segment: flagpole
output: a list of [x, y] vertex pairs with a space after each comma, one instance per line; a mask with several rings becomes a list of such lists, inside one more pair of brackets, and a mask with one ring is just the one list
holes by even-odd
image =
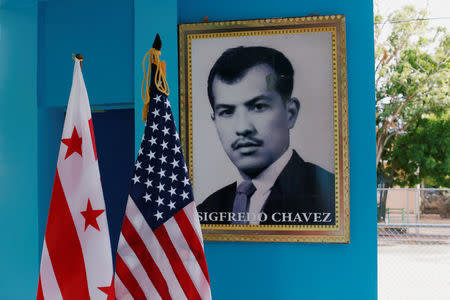
[[75, 54], [75, 57], [80, 60], [80, 67], [82, 70], [83, 55], [81, 54]]

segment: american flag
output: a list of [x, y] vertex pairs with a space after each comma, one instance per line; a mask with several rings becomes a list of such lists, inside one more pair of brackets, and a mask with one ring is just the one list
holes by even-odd
[[59, 153], [42, 253], [37, 296], [37, 300], [50, 299], [97, 299], [106, 300], [114, 299], [113, 268], [109, 234], [96, 151], [93, 127], [88, 97], [81, 70], [80, 61], [75, 59], [72, 88], [70, 94]]
[[152, 64], [149, 110], [144, 133], [136, 162], [120, 237], [116, 259], [116, 269], [115, 286], [117, 299], [211, 299], [210, 287], [201, 231], [189, 177], [172, 113], [169, 100], [165, 94], [159, 91], [154, 82], [154, 77], [158, 67]]

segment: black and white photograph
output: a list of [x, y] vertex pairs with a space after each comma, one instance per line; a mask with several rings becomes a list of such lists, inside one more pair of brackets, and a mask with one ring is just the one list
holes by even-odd
[[179, 54], [182, 73], [179, 80], [188, 83], [184, 88], [180, 81], [180, 127], [188, 162], [198, 214], [204, 231], [221, 240], [220, 235], [246, 237], [242, 240], [254, 240], [255, 236], [279, 237], [289, 231], [288, 238], [281, 241], [312, 241], [317, 235], [321, 241], [342, 231], [344, 199], [341, 182], [345, 181], [342, 171], [343, 161], [342, 150], [348, 145], [343, 145], [343, 113], [339, 108], [344, 101], [340, 84], [346, 78], [338, 78], [338, 46], [335, 27], [322, 25], [315, 27], [310, 24], [305, 27], [266, 30], [254, 27], [245, 32], [241, 25], [224, 33], [213, 26], [210, 33], [187, 31], [185, 43], [180, 39], [180, 47], [188, 48], [187, 55]]

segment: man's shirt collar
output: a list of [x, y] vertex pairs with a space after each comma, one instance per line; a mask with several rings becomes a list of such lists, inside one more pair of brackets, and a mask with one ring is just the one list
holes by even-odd
[[237, 182], [237, 186], [245, 180], [251, 180], [259, 192], [264, 192], [270, 190], [274, 184], [276, 180], [282, 171], [289, 161], [293, 153], [293, 150], [290, 146], [279, 158], [262, 172], [256, 177], [252, 179], [246, 175], [240, 172], [240, 177]]

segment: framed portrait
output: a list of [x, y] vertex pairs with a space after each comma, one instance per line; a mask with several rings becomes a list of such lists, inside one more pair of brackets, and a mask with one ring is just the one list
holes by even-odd
[[184, 24], [179, 25], [180, 106], [180, 137], [192, 183], [204, 240], [228, 241], [349, 243], [349, 176], [345, 17], [340, 15], [292, 18], [282, 18]]

